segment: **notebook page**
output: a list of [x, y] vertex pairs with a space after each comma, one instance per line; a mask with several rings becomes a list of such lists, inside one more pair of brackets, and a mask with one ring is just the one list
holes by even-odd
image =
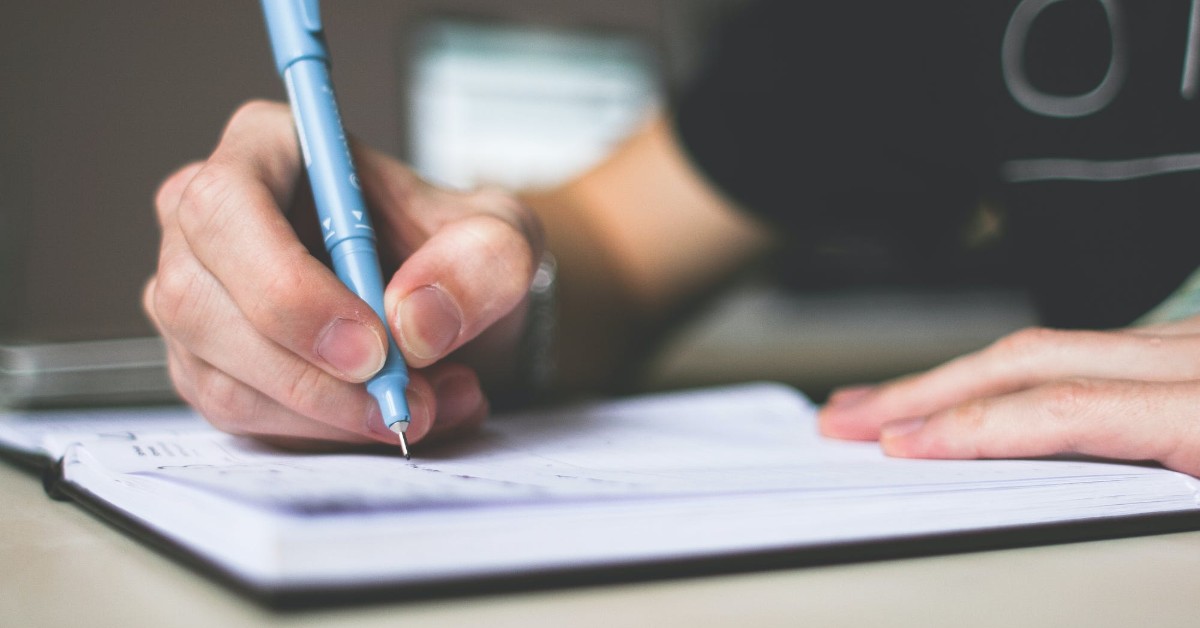
[[876, 444], [825, 440], [816, 433], [814, 406], [789, 388], [761, 385], [629, 400], [540, 414], [499, 418], [474, 438], [436, 449], [419, 449], [411, 462], [398, 456], [350, 454], [308, 455], [279, 452], [251, 441], [209, 432], [182, 437], [88, 444], [89, 452], [109, 470], [189, 486], [250, 504], [299, 513], [346, 513], [494, 504], [781, 492], [907, 492], [973, 490], [986, 502], [986, 490], [1017, 486], [1088, 484], [1122, 481], [1130, 477], [1170, 473], [1158, 469], [1105, 463], [1058, 461], [916, 461], [885, 458]]
[[58, 459], [69, 444], [87, 439], [96, 438], [132, 440], [136, 433], [162, 433], [175, 434], [206, 429], [206, 423], [192, 409], [178, 406], [158, 407], [126, 407], [102, 409], [74, 409], [0, 412], [0, 445], [28, 453], [42, 454], [50, 458]]
[[250, 441], [212, 432], [143, 438], [135, 442], [95, 441], [73, 449], [63, 465], [66, 477], [253, 580], [309, 584], [464, 576], [544, 567], [757, 550], [827, 542], [1196, 508], [1196, 490], [1191, 478], [1160, 469], [1101, 463], [1057, 461], [910, 461], [884, 458], [875, 444], [829, 441], [816, 435], [814, 406], [789, 389], [773, 386], [749, 386], [599, 404], [544, 414], [500, 417], [476, 438], [437, 449], [422, 449], [411, 463], [396, 455], [302, 455], [277, 452]]

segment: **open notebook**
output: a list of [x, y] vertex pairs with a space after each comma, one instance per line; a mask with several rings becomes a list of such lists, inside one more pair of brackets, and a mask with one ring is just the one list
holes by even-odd
[[824, 440], [816, 434], [814, 405], [790, 387], [760, 384], [644, 397], [496, 418], [476, 438], [431, 449], [419, 447], [412, 462], [385, 453], [304, 455], [282, 452], [210, 430], [188, 411], [11, 414], [0, 418], [0, 441], [13, 450], [62, 460], [60, 485], [68, 495], [276, 603], [313, 602], [314, 591], [329, 595], [470, 590], [470, 585], [497, 586], [684, 574], [1200, 527], [1200, 482], [1157, 467], [1065, 460], [975, 461], [919, 461], [887, 459], [874, 444]]

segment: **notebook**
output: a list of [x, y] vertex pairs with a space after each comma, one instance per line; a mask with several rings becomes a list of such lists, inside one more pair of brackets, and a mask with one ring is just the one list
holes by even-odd
[[56, 489], [152, 543], [271, 604], [283, 606], [379, 596], [425, 595], [660, 577], [1200, 528], [1200, 481], [1159, 467], [1084, 460], [930, 461], [888, 459], [871, 443], [834, 441], [817, 435], [815, 406], [796, 390], [777, 384], [755, 384], [647, 396], [496, 417], [476, 437], [435, 447], [418, 447], [411, 462], [389, 451], [313, 454], [290, 453], [210, 429], [190, 411], [159, 409], [22, 413], [0, 416], [0, 440], [10, 451], [57, 462], [51, 471]]

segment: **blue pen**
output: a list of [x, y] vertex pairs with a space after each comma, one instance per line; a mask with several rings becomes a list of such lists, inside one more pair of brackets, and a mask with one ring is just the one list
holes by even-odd
[[[338, 110], [330, 77], [329, 58], [320, 17], [318, 0], [261, 0], [277, 67], [285, 83], [326, 246], [331, 256], [336, 274], [352, 291], [370, 305], [382, 321], [387, 321], [383, 303], [383, 284], [375, 243], [375, 235], [362, 196]], [[409, 450], [405, 432], [411, 419], [405, 393], [409, 379], [406, 366], [394, 340], [388, 331], [389, 350], [384, 366], [367, 384], [367, 389], [379, 403], [385, 424], [399, 436], [403, 454], [408, 458]]]

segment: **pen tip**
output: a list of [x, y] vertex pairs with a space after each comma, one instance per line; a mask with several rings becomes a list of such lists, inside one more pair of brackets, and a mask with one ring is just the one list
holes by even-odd
[[404, 431], [396, 426], [392, 426], [392, 431], [398, 435], [400, 443], [401, 451], [406, 460], [411, 460], [409, 445]]

